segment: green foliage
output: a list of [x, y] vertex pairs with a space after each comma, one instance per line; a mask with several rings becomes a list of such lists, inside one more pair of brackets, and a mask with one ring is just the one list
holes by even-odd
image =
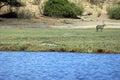
[[113, 19], [120, 19], [120, 5], [117, 5], [117, 6], [110, 8], [108, 8], [108, 11], [107, 9], [109, 17]]
[[118, 0], [117, 3], [119, 6], [120, 4], [120, 0]]
[[67, 0], [48, 0], [45, 5], [44, 8], [44, 14], [45, 16], [56, 17], [60, 17], [73, 18], [77, 18], [77, 15], [81, 15], [83, 12], [83, 8], [81, 8], [77, 7], [74, 3], [71, 3]]
[[112, 7], [107, 9], [109, 17], [112, 19], [120, 19], [120, 0], [118, 0], [114, 3], [116, 4]]

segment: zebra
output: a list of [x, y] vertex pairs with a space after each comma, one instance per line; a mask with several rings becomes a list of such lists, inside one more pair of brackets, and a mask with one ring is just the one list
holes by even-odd
[[96, 31], [99, 31], [100, 29], [101, 33], [105, 25], [103, 20], [103, 25], [97, 25], [96, 27]]

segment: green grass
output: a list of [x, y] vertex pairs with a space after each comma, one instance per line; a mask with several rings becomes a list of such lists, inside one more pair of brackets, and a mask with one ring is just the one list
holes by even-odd
[[120, 29], [104, 29], [103, 32], [96, 32], [95, 29], [0, 29], [0, 51], [49, 51], [72, 52], [79, 52], [96, 53], [120, 53]]

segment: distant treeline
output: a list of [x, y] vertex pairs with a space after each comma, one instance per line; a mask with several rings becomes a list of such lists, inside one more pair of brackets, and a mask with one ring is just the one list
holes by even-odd
[[[53, 17], [58, 17], [73, 18], [77, 18], [78, 15], [82, 15], [82, 14], [84, 11], [84, 6], [80, 5], [78, 6], [74, 3], [70, 2], [73, 0], [47, 0], [47, 2], [45, 2], [45, 3], [42, 9], [43, 9], [42, 12], [43, 15]], [[4, 6], [8, 5], [10, 6], [10, 10], [9, 13], [6, 13], [2, 15], [0, 15], [0, 17], [8, 17], [12, 18], [10, 17], [21, 18], [31, 18], [35, 17], [35, 13], [32, 13], [32, 12], [28, 10], [24, 10], [18, 11], [18, 8], [22, 6], [25, 6], [24, 3], [21, 3], [21, 0], [0, 0], [0, 9]], [[104, 4], [106, 2], [110, 2], [112, 1], [114, 4], [114, 6], [110, 7], [107, 8], [107, 11], [110, 18], [115, 19], [120, 19], [120, 0], [86, 0], [87, 1], [92, 4], [95, 5], [102, 6], [102, 4]], [[33, 0], [34, 2], [32, 4], [40, 6], [40, 2], [43, 0]], [[16, 8], [16, 11], [13, 11], [12, 9], [13, 7]], [[39, 10], [40, 11], [41, 11], [40, 7]], [[81, 0], [78, 2], [83, 1]]]

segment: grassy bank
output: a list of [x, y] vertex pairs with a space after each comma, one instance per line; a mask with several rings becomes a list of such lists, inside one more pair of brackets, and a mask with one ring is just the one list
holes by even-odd
[[92, 53], [90, 52], [99, 53], [120, 53], [120, 29], [106, 29], [102, 32], [96, 32], [95, 29], [87, 29], [83, 30], [79, 29], [0, 29], [0, 51], [60, 51], [65, 52], [63, 51], [72, 52], [85, 52]]

